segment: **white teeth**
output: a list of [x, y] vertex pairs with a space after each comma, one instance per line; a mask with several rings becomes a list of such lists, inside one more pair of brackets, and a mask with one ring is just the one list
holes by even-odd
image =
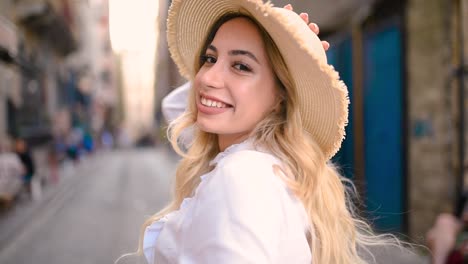
[[223, 108], [227, 107], [227, 105], [221, 102], [215, 101], [202, 97], [201, 96], [201, 100], [200, 100], [203, 105], [210, 107]]

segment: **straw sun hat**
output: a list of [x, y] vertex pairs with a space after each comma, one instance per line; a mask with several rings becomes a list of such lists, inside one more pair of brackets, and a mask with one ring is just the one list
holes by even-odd
[[168, 39], [169, 49], [174, 60], [183, 76], [190, 79], [194, 72], [193, 68], [197, 53], [203, 44], [213, 24], [225, 13], [239, 12], [250, 15], [262, 25], [274, 41], [279, 49], [294, 80], [297, 91], [300, 112], [304, 129], [309, 132], [321, 148], [327, 158], [333, 157], [339, 149], [345, 133], [345, 128], [348, 118], [348, 107], [349, 101], [345, 84], [339, 79], [339, 75], [327, 62], [326, 55], [320, 40], [297, 14], [283, 8], [274, 7], [270, 2], [265, 3], [261, 0], [173, 0], [168, 14]]

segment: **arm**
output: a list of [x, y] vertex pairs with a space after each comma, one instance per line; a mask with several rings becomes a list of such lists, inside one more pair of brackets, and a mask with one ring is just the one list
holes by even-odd
[[183, 114], [186, 109], [188, 98], [189, 90], [191, 86], [191, 82], [188, 82], [175, 89], [164, 98], [162, 102], [162, 111], [163, 115], [167, 122], [171, 122]]
[[461, 229], [461, 222], [457, 218], [450, 214], [440, 214], [437, 219], [434, 225], [427, 234], [427, 239], [428, 245], [431, 250], [433, 255], [431, 263], [436, 264], [441, 264], [445, 263], [447, 258], [452, 250], [454, 249], [456, 242], [456, 237], [458, 233]]
[[[191, 83], [187, 82], [174, 90], [165, 97], [162, 102], [162, 112], [164, 117], [168, 123], [170, 123], [182, 115], [185, 111], [188, 103], [188, 99], [189, 91], [191, 87]], [[194, 134], [193, 128], [188, 128], [183, 131], [181, 135], [181, 141], [184, 146], [188, 148], [193, 140]]]
[[281, 196], [278, 191], [282, 187], [274, 176], [271, 161], [258, 156], [262, 154], [252, 152], [235, 153], [219, 166], [205, 185], [194, 210], [189, 233], [184, 240], [183, 259], [188, 261], [186, 263], [222, 264], [249, 263], [262, 264], [273, 263], [277, 256], [281, 239], [281, 234], [285, 215], [282, 207]]

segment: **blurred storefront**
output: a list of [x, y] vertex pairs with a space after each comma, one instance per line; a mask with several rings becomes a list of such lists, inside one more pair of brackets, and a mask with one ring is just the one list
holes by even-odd
[[116, 109], [119, 105], [117, 75], [115, 58], [110, 47], [108, 27], [108, 10], [107, 1], [32, 0], [0, 1], [0, 53], [2, 59], [0, 63], [0, 133], [15, 138], [24, 138], [33, 148], [38, 164], [47, 164], [49, 148], [56, 141], [66, 144], [74, 130], [83, 134], [88, 134], [98, 138], [104, 130], [112, 131], [119, 122]]
[[77, 48], [75, 39], [70, 29], [71, 23], [71, 15], [66, 5], [59, 6], [45, 1], [16, 1], [13, 8], [15, 16], [13, 20], [19, 27], [24, 38], [21, 44], [18, 59], [21, 63], [22, 75], [22, 97], [28, 99], [18, 111], [16, 126], [16, 134], [11, 136], [26, 138], [31, 144], [38, 144], [51, 138], [52, 134], [51, 118], [59, 108], [61, 101], [61, 91], [60, 82], [67, 77], [65, 58]]
[[0, 43], [0, 135], [4, 135], [14, 133], [16, 109], [20, 107], [22, 103], [20, 79], [20, 69], [15, 65], [16, 63], [15, 59], [18, 53], [18, 44], [17, 27], [4, 17], [0, 17]]
[[72, 1], [76, 21], [75, 30], [79, 43], [80, 49], [69, 57], [67, 62], [74, 69], [76, 69], [77, 95], [74, 99], [80, 102], [78, 107], [86, 109], [86, 129], [90, 130], [97, 138], [105, 131], [114, 133], [118, 128], [121, 118], [119, 110], [121, 98], [119, 96], [120, 92], [118, 58], [112, 51], [110, 40], [109, 25], [109, 0], [94, 0], [92, 1]]

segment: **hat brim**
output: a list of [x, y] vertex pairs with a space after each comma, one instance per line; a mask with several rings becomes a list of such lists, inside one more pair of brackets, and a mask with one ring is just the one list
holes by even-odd
[[349, 102], [347, 89], [332, 66], [328, 65], [325, 52], [318, 37], [313, 33], [297, 14], [286, 9], [273, 7], [271, 3], [264, 3], [260, 0], [174, 0], [169, 11], [168, 20], [168, 41], [170, 53], [182, 76], [190, 80], [193, 76], [196, 57], [212, 26], [223, 14], [235, 12], [246, 13], [251, 16], [262, 25], [269, 34], [277, 46], [294, 80], [300, 106], [299, 108], [304, 129], [311, 134], [328, 159], [334, 156], [340, 147], [345, 135], [345, 128], [348, 118], [348, 108]]

